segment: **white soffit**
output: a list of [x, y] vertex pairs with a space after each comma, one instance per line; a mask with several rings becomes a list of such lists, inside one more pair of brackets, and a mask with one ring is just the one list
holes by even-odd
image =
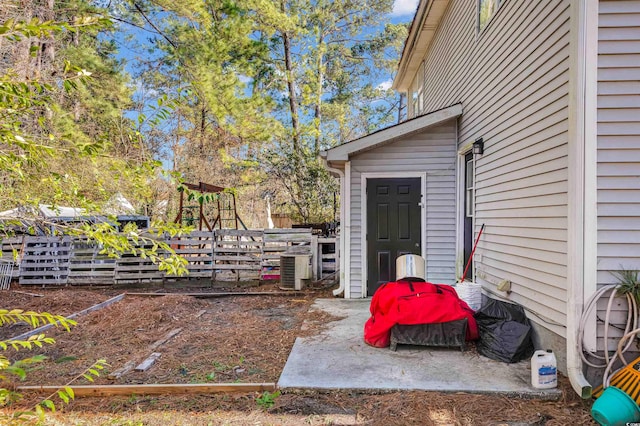
[[421, 0], [420, 4], [411, 26], [398, 67], [398, 71], [391, 87], [400, 92], [407, 92], [420, 65], [429, 47], [450, 0]]
[[321, 153], [322, 157], [328, 162], [341, 162], [348, 161], [351, 155], [360, 152], [372, 149], [381, 144], [424, 130], [429, 127], [437, 125], [451, 119], [459, 117], [463, 112], [462, 104], [455, 104], [455, 105], [421, 116], [381, 130], [350, 142], [337, 146]]

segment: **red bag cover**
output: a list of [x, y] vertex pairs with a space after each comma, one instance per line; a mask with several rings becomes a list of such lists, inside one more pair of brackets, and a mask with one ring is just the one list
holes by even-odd
[[390, 282], [382, 285], [373, 295], [370, 306], [371, 316], [364, 326], [364, 339], [367, 344], [376, 347], [387, 347], [390, 343], [390, 330], [395, 324], [408, 325], [440, 323], [459, 320], [467, 318], [468, 322], [466, 340], [474, 340], [478, 338], [478, 330], [473, 311], [468, 304], [459, 298], [454, 288], [448, 285], [440, 285], [424, 282], [411, 282], [402, 280], [397, 282]]

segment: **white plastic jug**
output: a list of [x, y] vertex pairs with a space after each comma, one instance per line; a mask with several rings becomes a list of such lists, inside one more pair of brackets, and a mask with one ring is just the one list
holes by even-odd
[[536, 351], [531, 359], [531, 379], [533, 387], [539, 389], [544, 389], [555, 388], [557, 385], [557, 363], [555, 355], [551, 349], [541, 350]]

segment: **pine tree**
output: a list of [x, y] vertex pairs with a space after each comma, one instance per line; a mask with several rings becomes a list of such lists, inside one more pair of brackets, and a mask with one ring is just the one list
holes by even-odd
[[[152, 49], [151, 59], [147, 56], [137, 80], [149, 92], [176, 100], [178, 105], [164, 131], [140, 128], [159, 154], [167, 156], [175, 172], [190, 182], [200, 180], [257, 194], [266, 191], [292, 206], [291, 211], [302, 221], [331, 219], [336, 186], [317, 159], [319, 151], [362, 135], [394, 122], [399, 100], [389, 91], [376, 86], [383, 79], [389, 79], [406, 32], [405, 26], [380, 25], [379, 18], [392, 10], [392, 0], [362, 3], [358, 1], [333, 2], [326, 0], [279, 0], [275, 2], [244, 0], [231, 2], [219, 0], [121, 0], [118, 19], [142, 27], [149, 36], [151, 46], [139, 46], [138, 50]], [[146, 99], [139, 104], [141, 108], [150, 101]]]

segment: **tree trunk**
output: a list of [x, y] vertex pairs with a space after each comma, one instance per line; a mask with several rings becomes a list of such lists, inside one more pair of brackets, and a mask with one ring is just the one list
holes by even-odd
[[316, 92], [316, 102], [314, 114], [315, 135], [314, 150], [314, 155], [318, 157], [320, 150], [321, 130], [322, 110], [321, 112], [323, 88], [324, 74], [324, 61], [323, 61], [325, 49], [323, 28], [319, 28], [317, 68], [317, 79], [318, 77]]
[[[14, 69], [17, 75], [17, 79], [20, 81], [28, 80], [32, 74], [33, 59], [30, 53], [31, 44], [34, 40], [30, 37], [24, 37], [21, 41], [16, 44], [17, 48], [17, 51], [14, 62]], [[22, 0], [20, 3], [21, 12], [19, 17], [17, 17], [16, 21], [22, 20], [28, 23], [34, 17], [33, 2], [32, 0]]]
[[[48, 37], [37, 40], [38, 48], [35, 64], [35, 68], [36, 78], [48, 78], [52, 71], [52, 65], [55, 55], [55, 39], [52, 34]], [[41, 8], [36, 15], [42, 21], [55, 21], [55, 13], [54, 8], [55, 4], [55, 0], [46, 0], [46, 7]]]
[[297, 99], [296, 97], [291, 56], [291, 41], [288, 33], [284, 31], [283, 37], [285, 56], [285, 63], [287, 79], [287, 83], [289, 94], [289, 101], [291, 114], [293, 135], [293, 149], [296, 150], [299, 148], [299, 123]]
[[[300, 130], [297, 99], [295, 89], [293, 66], [291, 56], [291, 41], [290, 34], [286, 31], [282, 31], [286, 76], [289, 95], [289, 102], [292, 121], [292, 154], [294, 182], [294, 188], [290, 192], [295, 205], [302, 216], [305, 217], [304, 208], [300, 205], [304, 200], [303, 192], [304, 184], [303, 178], [302, 155], [300, 144]], [[282, 1], [281, 6], [282, 12], [285, 12], [285, 2]]]
[[178, 171], [178, 164], [180, 161], [179, 155], [180, 157], [179, 149], [180, 151], [180, 139], [182, 124], [182, 112], [179, 108], [177, 111], [177, 123], [176, 127], [175, 134], [174, 144], [172, 148], [173, 154], [173, 160], [172, 171], [174, 172]]
[[[51, 64], [55, 61], [55, 40], [52, 34], [45, 43], [44, 48], [44, 60], [48, 61]], [[48, 16], [46, 16], [46, 20], [55, 20], [55, 10], [54, 12], [55, 0], [48, 0], [47, 8], [47, 12]]]
[[204, 153], [205, 136], [206, 124], [206, 107], [203, 100], [203, 104], [200, 113], [201, 113], [200, 120], [200, 154]]
[[[80, 101], [76, 98], [73, 105], [74, 117], [75, 121], [79, 121], [81, 117], [81, 105]], [[79, 43], [80, 33], [81, 32], [77, 31], [73, 33], [72, 38], [73, 43], [75, 47], [79, 47]]]
[[[292, 61], [291, 56], [291, 41], [289, 33], [286, 31], [282, 31], [282, 35], [284, 48], [285, 70], [289, 95], [289, 102], [291, 115], [293, 135], [292, 136], [293, 143], [292, 147], [294, 152], [298, 151], [299, 147], [299, 137], [300, 133], [299, 128], [299, 120], [297, 99], [296, 96]], [[285, 7], [285, 2], [281, 1], [281, 9], [283, 13], [286, 12]]]

